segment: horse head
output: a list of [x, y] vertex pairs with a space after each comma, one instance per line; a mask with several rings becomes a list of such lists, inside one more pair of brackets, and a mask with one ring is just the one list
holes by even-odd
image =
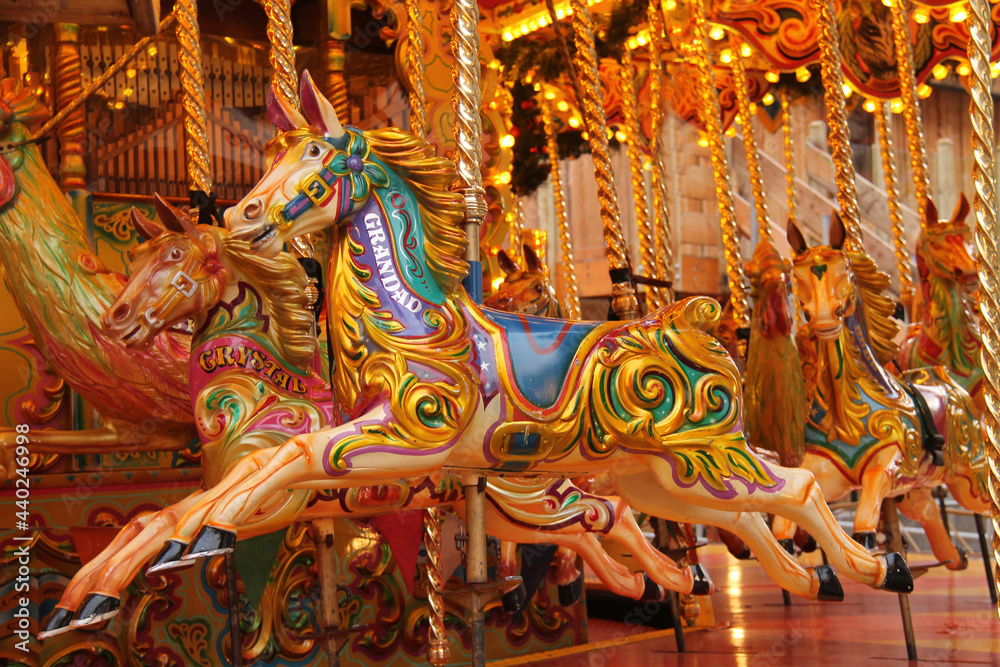
[[280, 134], [268, 144], [269, 170], [262, 180], [236, 205], [226, 212], [226, 223], [236, 237], [250, 242], [252, 251], [271, 256], [280, 251], [283, 243], [294, 237], [325, 228], [331, 219], [339, 221], [351, 216], [369, 197], [373, 187], [388, 186], [389, 179], [385, 168], [372, 158], [367, 140], [360, 131], [342, 127], [332, 104], [319, 92], [307, 70], [303, 73], [300, 90], [302, 105], [302, 113], [270, 92], [267, 105], [270, 117]]
[[148, 240], [131, 251], [132, 274], [126, 287], [101, 318], [101, 325], [108, 334], [119, 339], [128, 347], [148, 346], [158, 333], [208, 309], [218, 301], [231, 275], [219, 258], [221, 237], [226, 231], [215, 227], [195, 225], [187, 216], [156, 195], [155, 201], [158, 214], [164, 225], [149, 219], [133, 207], [131, 219], [137, 231]]
[[561, 306], [554, 289], [545, 276], [540, 260], [530, 246], [524, 243], [523, 248], [526, 268], [522, 269], [502, 249], [498, 254], [498, 260], [505, 277], [497, 292], [484, 301], [486, 306], [500, 310], [528, 315], [560, 317], [561, 313]]
[[793, 272], [797, 296], [806, 318], [818, 338], [824, 340], [835, 340], [842, 331], [845, 319], [853, 314], [858, 306], [858, 296], [849, 259], [843, 249], [848, 234], [836, 210], [831, 217], [829, 246], [808, 247], [799, 227], [790, 221], [787, 230], [787, 238], [793, 251]]
[[746, 268], [755, 302], [753, 313], [755, 323], [762, 335], [769, 339], [787, 337], [791, 333], [793, 317], [791, 313], [789, 300], [791, 264], [781, 256], [776, 247], [769, 241], [761, 240], [756, 247], [751, 261], [747, 263]]
[[917, 246], [917, 256], [918, 268], [921, 276], [928, 276], [955, 283], [967, 291], [974, 291], [979, 285], [976, 261], [970, 251], [971, 231], [965, 221], [970, 209], [968, 201], [963, 193], [950, 220], [939, 220], [937, 210], [932, 201], [928, 203], [926, 215], [926, 225], [920, 236]]

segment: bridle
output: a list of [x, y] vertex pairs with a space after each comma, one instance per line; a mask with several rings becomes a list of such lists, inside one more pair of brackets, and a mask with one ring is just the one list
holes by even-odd
[[[305, 177], [296, 189], [297, 195], [285, 204], [273, 206], [269, 212], [269, 221], [282, 231], [286, 230], [291, 227], [295, 220], [314, 206], [319, 207], [326, 206], [338, 193], [342, 200], [346, 194], [344, 188], [334, 185], [340, 176], [334, 173], [330, 166], [338, 150], [332, 147], [323, 160], [322, 166], [320, 170]], [[332, 139], [324, 136], [323, 141], [329, 145], [333, 144]], [[348, 202], [342, 201], [342, 205]]]

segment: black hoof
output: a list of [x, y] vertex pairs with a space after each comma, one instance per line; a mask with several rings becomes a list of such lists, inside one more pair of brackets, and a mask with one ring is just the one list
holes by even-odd
[[640, 599], [644, 601], [664, 601], [666, 593], [663, 588], [656, 583], [646, 575], [644, 575], [644, 579], [645, 587]]
[[778, 540], [780, 545], [791, 555], [795, 556], [795, 544], [793, 539], [782, 539]]
[[742, 551], [735, 553], [731, 553], [732, 556], [739, 560], [750, 560], [752, 557], [752, 552], [749, 546], [744, 545]]
[[56, 608], [49, 618], [44, 630], [38, 634], [38, 640], [43, 640], [71, 631], [70, 624], [74, 616], [73, 611], [60, 608]]
[[525, 602], [527, 595], [525, 586], [522, 582], [515, 588], [501, 596], [502, 606], [505, 612], [513, 614], [520, 611]]
[[807, 553], [811, 553], [815, 551], [818, 547], [818, 543], [812, 535], [808, 535], [806, 540], [802, 544], [798, 545], [802, 552]]
[[212, 526], [204, 526], [190, 544], [186, 553], [180, 558], [187, 561], [234, 552], [237, 532]]
[[584, 591], [584, 578], [580, 576], [570, 584], [566, 585], [559, 585], [557, 589], [559, 602], [561, 606], [567, 607], [576, 604], [583, 597]]
[[887, 568], [887, 573], [882, 585], [883, 590], [899, 593], [911, 593], [913, 590], [913, 577], [905, 561], [901, 555], [895, 552], [891, 552], [884, 555]]
[[95, 624], [110, 619], [117, 615], [120, 609], [121, 603], [119, 598], [101, 594], [91, 593], [85, 599], [70, 624], [72, 628]]
[[967, 550], [961, 545], [956, 545], [959, 557], [959, 565], [953, 569], [956, 571], [959, 571], [967, 569], [969, 564], [969, 559]]
[[863, 531], [859, 532], [855, 532], [852, 536], [852, 539], [870, 552], [877, 549], [877, 536], [875, 531]]
[[187, 547], [187, 543], [179, 540], [171, 539], [166, 541], [163, 547], [147, 569], [145, 573], [150, 574], [188, 567], [194, 565], [191, 560], [186, 561], [181, 559]]
[[815, 568], [814, 573], [819, 581], [819, 590], [816, 599], [819, 601], [834, 601], [838, 602], [844, 600], [844, 591], [834, 570], [829, 565], [820, 565]]
[[698, 596], [703, 596], [711, 594], [714, 589], [714, 585], [707, 572], [701, 564], [692, 564], [690, 568], [694, 580], [694, 584], [691, 591], [691, 595]]

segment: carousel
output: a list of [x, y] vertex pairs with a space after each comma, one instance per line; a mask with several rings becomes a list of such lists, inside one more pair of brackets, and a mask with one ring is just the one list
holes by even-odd
[[996, 569], [1000, 546], [1000, 268], [994, 94], [1000, 94], [1000, 5], [984, 0], [262, 0], [0, 1], [0, 301], [0, 387], [6, 422], [0, 430], [0, 663], [13, 666], [486, 665], [840, 664], [863, 661], [995, 664], [1000, 654]]

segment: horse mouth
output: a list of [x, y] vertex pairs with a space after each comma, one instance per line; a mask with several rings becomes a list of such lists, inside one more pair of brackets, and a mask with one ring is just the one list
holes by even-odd
[[819, 339], [826, 340], [836, 339], [840, 334], [843, 328], [842, 323], [837, 323], [821, 327], [814, 327], [815, 334]]
[[252, 229], [239, 233], [233, 235], [233, 237], [245, 241], [249, 241], [251, 251], [255, 253], [272, 241], [277, 234], [275, 226], [271, 224], [265, 224], [260, 227]]
[[143, 331], [143, 327], [140, 323], [132, 329], [121, 336], [120, 340], [128, 347], [130, 347], [141, 341]]

